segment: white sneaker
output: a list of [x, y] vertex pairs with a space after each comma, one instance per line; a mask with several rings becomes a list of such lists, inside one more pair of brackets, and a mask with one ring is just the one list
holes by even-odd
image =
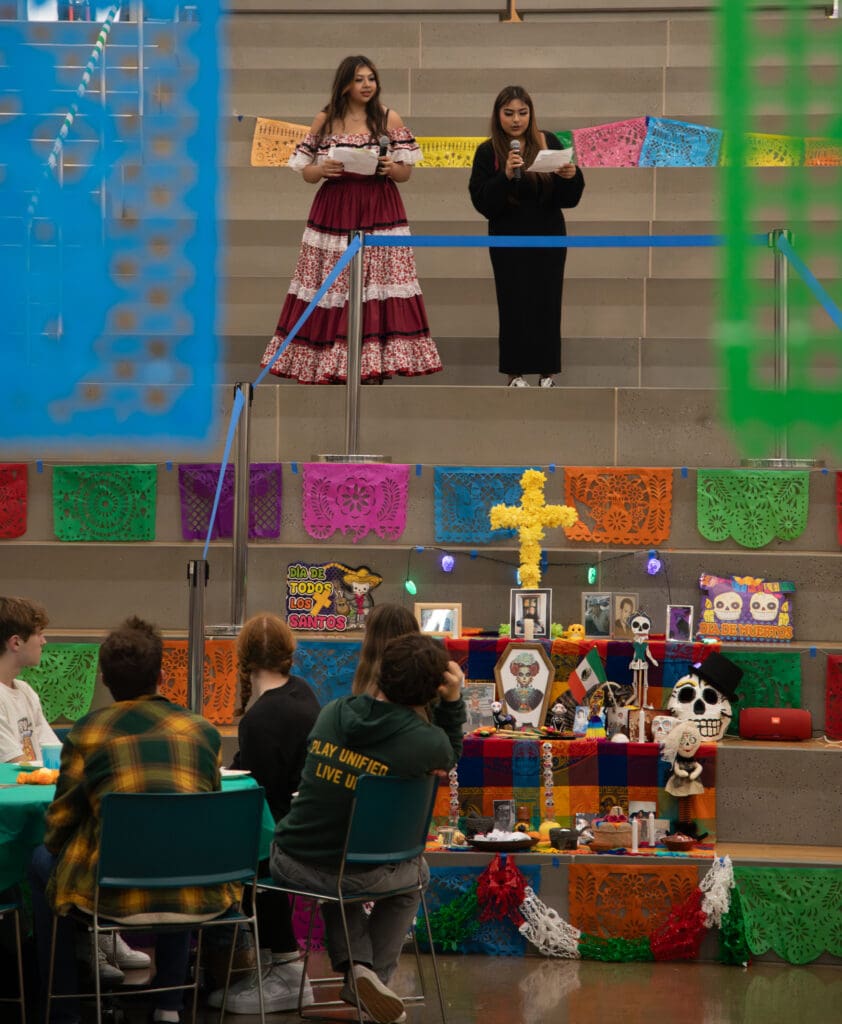
[[544, 388], [553, 388], [557, 386], [552, 376], [546, 376], [544, 377], [540, 377], [539, 382], [539, 387]]
[[376, 1024], [393, 1024], [406, 1019], [404, 1005], [402, 999], [380, 980], [374, 971], [361, 964], [353, 964], [352, 969], [358, 995], [364, 1011]]
[[[273, 1013], [298, 1009], [299, 991], [304, 965], [303, 960], [284, 963], [274, 964], [263, 974], [263, 996], [265, 1013]], [[231, 989], [225, 1010], [235, 1014], [259, 1014], [258, 976], [256, 971], [249, 976], [250, 984], [232, 995]], [[314, 1000], [312, 989], [309, 980], [305, 979], [301, 1006], [310, 1006]]]
[[101, 981], [112, 983], [122, 982], [125, 977], [124, 972], [117, 966], [109, 962], [102, 948], [97, 948], [97, 967], [99, 975]]
[[[350, 983], [346, 981], [343, 986], [339, 994], [339, 998], [343, 1001], [353, 1006], [357, 1006], [357, 1001], [351, 988]], [[407, 1017], [405, 1009], [391, 1024], [405, 1024]], [[368, 1012], [363, 1005], [364, 1014]]]
[[509, 382], [507, 386], [512, 387], [522, 388], [530, 386], [526, 380], [520, 375], [515, 375]]
[[[243, 973], [238, 980], [230, 984], [228, 992], [229, 999], [233, 994], [250, 988], [255, 985], [256, 977], [256, 972], [252, 970]], [[220, 987], [210, 993], [207, 999], [207, 1005], [212, 1008], [221, 1008], [222, 1002], [225, 987]], [[259, 954], [259, 960], [264, 976], [272, 966], [272, 953], [270, 949], [260, 949]]]
[[110, 964], [124, 971], [128, 970], [149, 968], [153, 962], [147, 953], [133, 948], [128, 945], [119, 933], [115, 933], [113, 942], [111, 935], [101, 935], [98, 940], [100, 949]]

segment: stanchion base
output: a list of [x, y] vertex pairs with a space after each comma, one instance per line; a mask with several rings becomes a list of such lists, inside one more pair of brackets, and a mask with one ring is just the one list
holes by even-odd
[[741, 468], [792, 470], [801, 469], [806, 470], [824, 468], [825, 464], [824, 460], [808, 458], [761, 458], [757, 459], [741, 459]]
[[312, 456], [313, 462], [340, 463], [377, 463], [382, 462], [387, 463], [391, 462], [391, 457], [377, 454], [326, 454], [316, 454]]

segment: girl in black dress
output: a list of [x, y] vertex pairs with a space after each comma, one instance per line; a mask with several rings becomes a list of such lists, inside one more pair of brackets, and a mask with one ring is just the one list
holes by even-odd
[[[584, 189], [584, 176], [574, 164], [568, 164], [551, 173], [526, 172], [540, 150], [562, 148], [555, 134], [538, 130], [532, 99], [522, 86], [506, 86], [496, 98], [493, 109], [490, 138], [476, 149], [469, 187], [473, 206], [488, 219], [490, 235], [566, 235], [562, 208], [576, 207]], [[555, 387], [553, 375], [560, 371], [560, 322], [566, 248], [490, 248], [496, 288], [499, 320], [499, 370], [508, 375], [508, 386], [526, 387], [525, 373], [538, 373], [540, 387]]]

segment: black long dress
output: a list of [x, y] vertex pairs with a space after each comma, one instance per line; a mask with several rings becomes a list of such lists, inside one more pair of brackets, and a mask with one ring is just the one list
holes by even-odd
[[[499, 371], [511, 375], [530, 373], [549, 375], [560, 371], [560, 323], [566, 248], [524, 249], [490, 248], [490, 255], [494, 273], [499, 317]], [[523, 173], [521, 180], [509, 180], [497, 162], [490, 139], [476, 150], [469, 186], [472, 202], [477, 211], [489, 220], [489, 235], [566, 235], [566, 228], [562, 208], [576, 207], [586, 184], [579, 168], [573, 178], [565, 179], [556, 174]], [[547, 149], [561, 149], [561, 144], [553, 133], [545, 133]]]

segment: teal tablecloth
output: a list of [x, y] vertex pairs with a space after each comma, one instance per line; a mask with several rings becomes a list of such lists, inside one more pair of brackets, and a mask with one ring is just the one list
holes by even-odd
[[[43, 840], [45, 810], [54, 797], [55, 786], [16, 785], [15, 781], [19, 770], [18, 765], [0, 764], [0, 892], [12, 886], [24, 878], [33, 849]], [[263, 825], [261, 840], [261, 858], [267, 858], [274, 830], [274, 823], [268, 805], [264, 804]], [[223, 778], [222, 786], [225, 791], [254, 787], [256, 783], [252, 777]]]

